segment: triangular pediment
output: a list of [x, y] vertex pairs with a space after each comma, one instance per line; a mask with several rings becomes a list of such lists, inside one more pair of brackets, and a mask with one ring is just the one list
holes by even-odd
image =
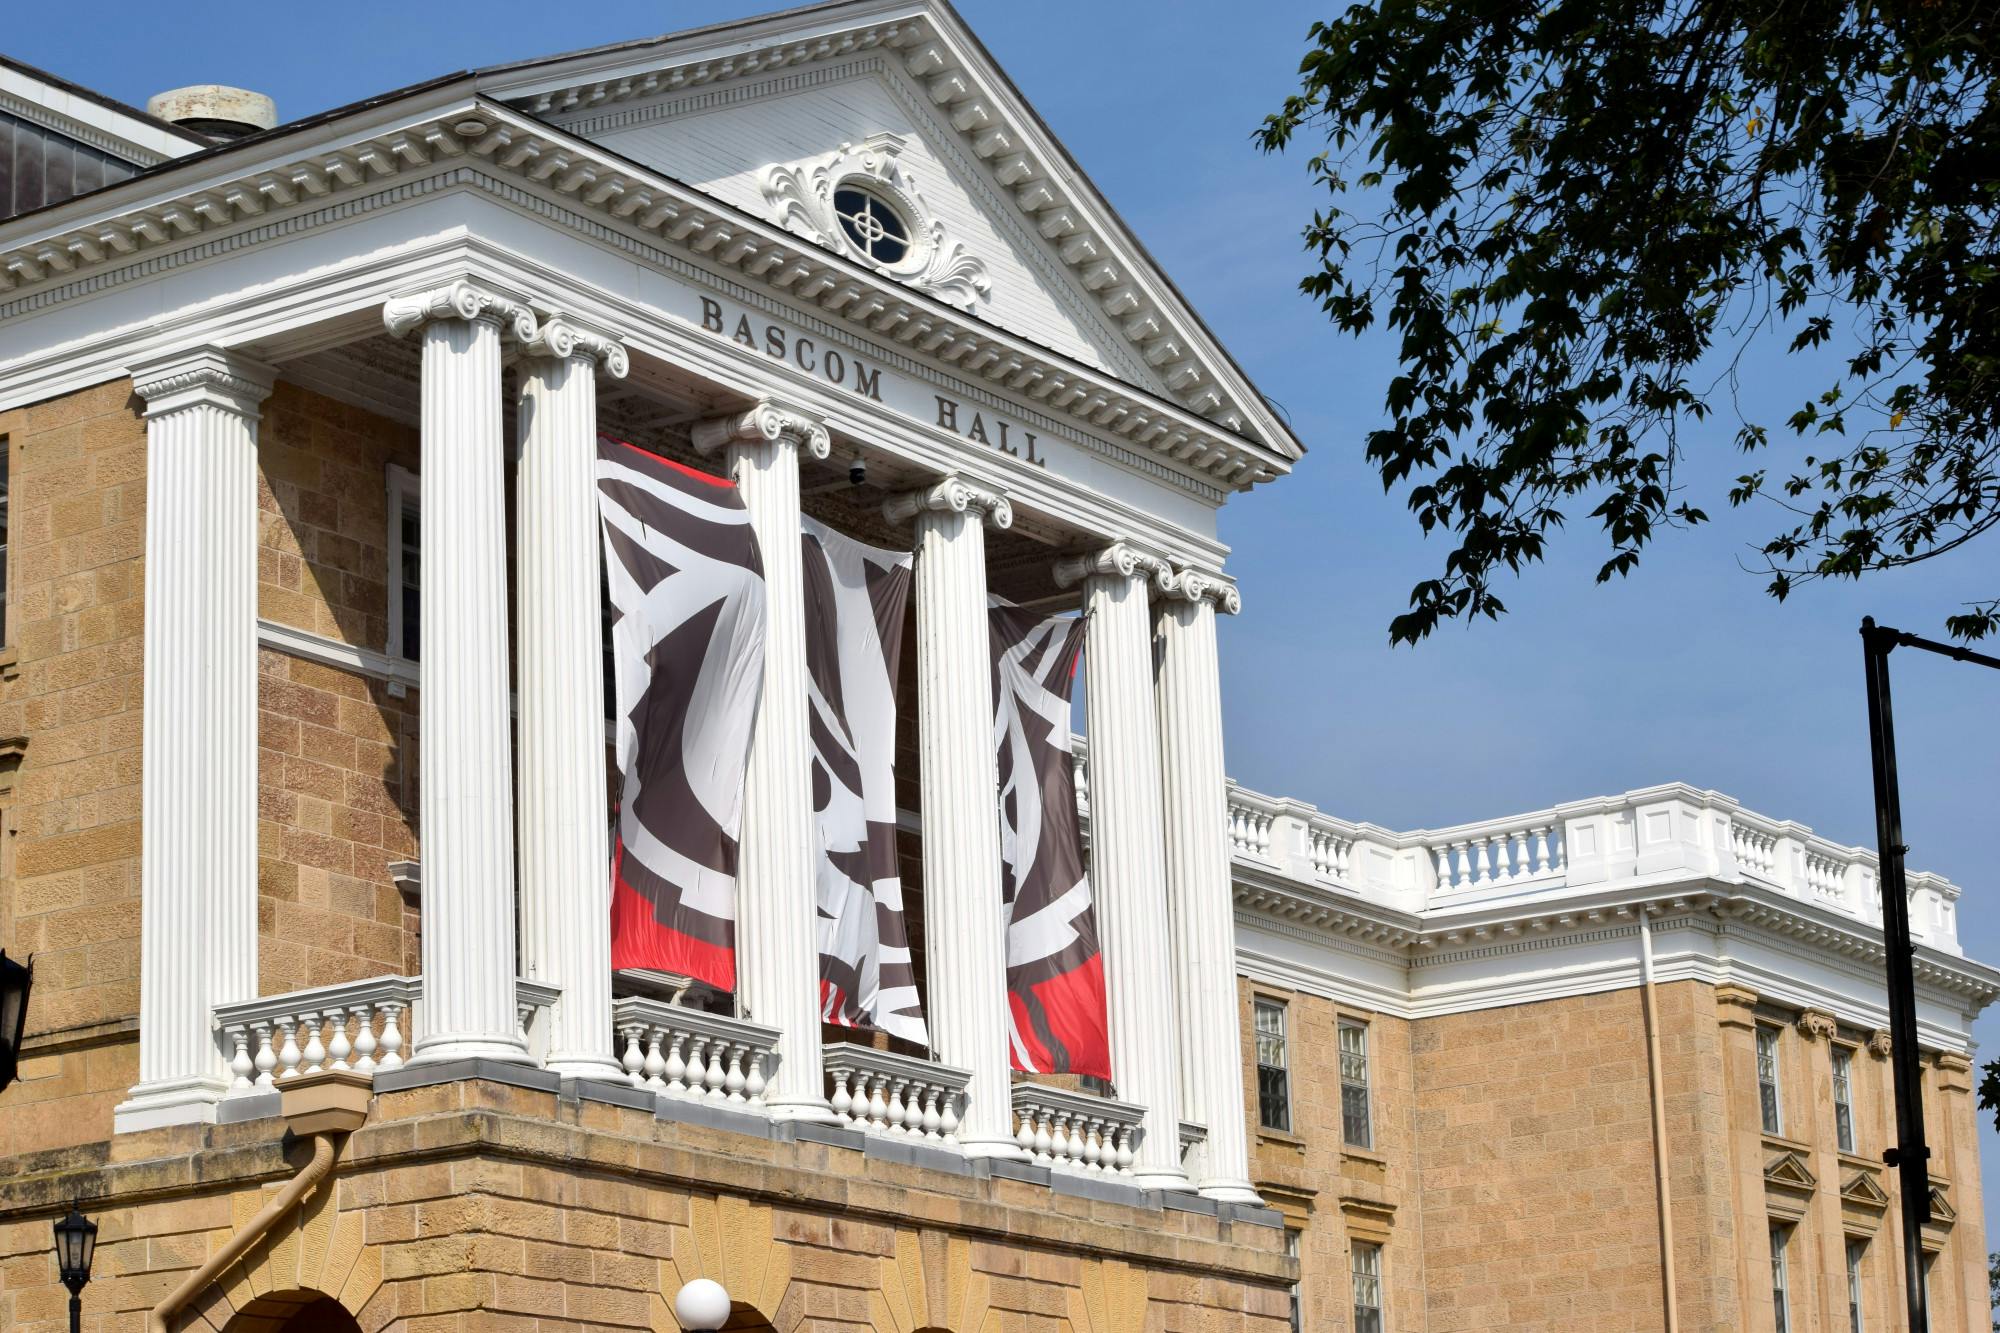
[[1841, 1195], [1843, 1202], [1873, 1211], [1885, 1210], [1891, 1198], [1882, 1188], [1871, 1173], [1857, 1170], [1842, 1186]]
[[1817, 1187], [1817, 1180], [1798, 1153], [1788, 1151], [1780, 1153], [1768, 1162], [1764, 1173], [1767, 1187], [1793, 1192], [1810, 1192]]
[[[954, 12], [935, 0], [856, 0], [481, 72], [480, 91], [618, 155], [679, 181], [1023, 338], [1167, 400], [1293, 459], [1299, 445]], [[888, 203], [908, 241], [873, 254], [840, 220], [835, 193], [845, 182]]]
[[1930, 1199], [1931, 1221], [1934, 1225], [1949, 1225], [1956, 1221], [1956, 1211], [1947, 1198], [1948, 1185], [1933, 1181], [1930, 1186]]

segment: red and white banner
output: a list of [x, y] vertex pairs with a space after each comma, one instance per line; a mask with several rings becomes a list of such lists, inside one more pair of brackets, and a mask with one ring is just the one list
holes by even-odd
[[1071, 697], [1085, 622], [1071, 615], [1042, 616], [992, 596], [989, 609], [998, 756], [1003, 887], [1013, 1068], [1026, 1072], [1087, 1074], [1111, 1078], [1103, 965], [1084, 860], [1072, 764]]
[[735, 989], [735, 888], [744, 778], [763, 674], [766, 594], [762, 565], [745, 506], [735, 484], [600, 437], [597, 468], [615, 676], [616, 750], [621, 786], [613, 865], [612, 966], [683, 974], [723, 990]]
[[817, 835], [816, 896], [822, 1019], [834, 1025], [877, 1029], [923, 1046], [927, 1037], [906, 928], [897, 851], [895, 768], [897, 684], [906, 607], [912, 583], [912, 555], [867, 546], [810, 518], [804, 518], [802, 557], [813, 796]]

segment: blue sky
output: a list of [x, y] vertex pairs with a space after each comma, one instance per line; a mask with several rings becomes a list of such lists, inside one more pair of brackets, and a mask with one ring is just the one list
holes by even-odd
[[[1721, 790], [1774, 817], [1796, 819], [1845, 844], [1874, 842], [1857, 623], [1862, 615], [1935, 635], [1946, 615], [2000, 586], [2000, 537], [1920, 568], [1857, 585], [1806, 587], [1780, 606], [1741, 565], [1782, 516], [1769, 508], [1729, 512], [1724, 491], [1741, 467], [1720, 424], [1686, 471], [1692, 499], [1718, 521], [1647, 554], [1636, 576], [1602, 587], [1592, 581], [1603, 548], [1580, 510], [1553, 560], [1504, 593], [1511, 615], [1392, 651], [1385, 630], [1414, 582], [1435, 572], [1443, 556], [1360, 459], [1363, 435], [1378, 421], [1394, 345], [1338, 335], [1294, 285], [1306, 268], [1297, 233], [1316, 202], [1300, 153], [1266, 160], [1250, 144], [1251, 130], [1291, 87], [1308, 25], [1340, 4], [1101, 4], [960, 0], [964, 16], [1263, 390], [1285, 408], [1312, 453], [1289, 480], [1231, 502], [1222, 522], [1247, 605], [1223, 638], [1230, 772], [1246, 784], [1394, 827], [1442, 825], [1675, 779]], [[774, 3], [548, 5], [544, 0], [493, 0], [468, 10], [355, 1], [337, 6], [178, 7], [131, 3], [99, 5], [90, 24], [13, 25], [7, 53], [135, 104], [162, 88], [212, 80], [270, 92], [288, 120], [438, 74], [764, 12]], [[1968, 953], [2000, 962], [2000, 914], [1985, 901], [2000, 843], [2000, 674], [1900, 652], [1893, 658], [1911, 866], [1946, 874], [1966, 889], [1960, 925]], [[1773, 419], [1824, 385], [1781, 358], [1760, 358], [1744, 399]], [[1999, 1009], [1978, 1025], [1989, 1049], [2000, 1032]], [[1988, 1216], [2000, 1202], [2000, 1171], [1988, 1171]], [[1989, 1125], [1982, 1146], [1989, 1161], [2000, 1146]]]

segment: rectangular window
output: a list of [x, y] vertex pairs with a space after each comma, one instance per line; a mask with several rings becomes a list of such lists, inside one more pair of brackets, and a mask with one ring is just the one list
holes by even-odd
[[1848, 1239], [1845, 1245], [1847, 1296], [1849, 1312], [1850, 1333], [1864, 1333], [1864, 1318], [1862, 1304], [1861, 1262], [1865, 1249], [1865, 1241]]
[[388, 469], [387, 498], [387, 654], [411, 662], [420, 661], [420, 590], [421, 561], [420, 478], [393, 463]]
[[1256, 1051], [1259, 1122], [1264, 1128], [1287, 1132], [1291, 1129], [1286, 1021], [1286, 1008], [1283, 1003], [1259, 998], [1253, 1004]]
[[1835, 1044], [1832, 1048], [1832, 1082], [1837, 1144], [1838, 1149], [1843, 1152], [1852, 1153], [1856, 1151], [1852, 1102], [1852, 1084], [1851, 1077], [1852, 1049]]
[[[1289, 1321], [1290, 1333], [1302, 1333], [1302, 1300], [1301, 1283], [1293, 1282], [1289, 1289]], [[1286, 1255], [1296, 1262], [1300, 1257], [1300, 1236], [1296, 1230], [1288, 1229], [1285, 1234]]]
[[1366, 1149], [1372, 1147], [1372, 1133], [1366, 1024], [1344, 1021], [1339, 1025], [1338, 1036], [1341, 1087], [1343, 1135], [1345, 1144]]
[[1372, 1243], [1356, 1241], [1351, 1244], [1351, 1254], [1354, 1316], [1353, 1325], [1354, 1333], [1383, 1333], [1383, 1313], [1381, 1262], [1381, 1246]]
[[1756, 1030], [1756, 1061], [1763, 1132], [1776, 1135], [1782, 1133], [1782, 1126], [1778, 1074], [1778, 1029], [1760, 1025]]
[[1928, 1251], [1923, 1254], [1920, 1264], [1920, 1273], [1924, 1303], [1925, 1319], [1924, 1333], [1929, 1333], [1935, 1325], [1933, 1290], [1931, 1279], [1937, 1253]]
[[1786, 1245], [1789, 1238], [1789, 1228], [1773, 1225], [1769, 1232], [1771, 1259], [1772, 1292], [1774, 1307], [1774, 1326], [1776, 1333], [1790, 1333], [1786, 1252]]
[[10, 450], [7, 437], [0, 434], [0, 647], [12, 644], [10, 609], [8, 602], [8, 543], [10, 476], [9, 472]]

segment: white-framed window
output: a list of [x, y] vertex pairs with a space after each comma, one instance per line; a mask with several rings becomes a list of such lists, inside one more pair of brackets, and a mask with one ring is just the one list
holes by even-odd
[[1370, 1100], [1370, 1078], [1366, 1023], [1343, 1019], [1338, 1026], [1338, 1047], [1340, 1068], [1343, 1139], [1347, 1145], [1367, 1149], [1372, 1148], [1372, 1122]]
[[1763, 1132], [1774, 1135], [1782, 1133], [1782, 1111], [1779, 1088], [1779, 1029], [1768, 1025], [1758, 1025], [1755, 1034], [1756, 1065], [1760, 1102], [1760, 1109]]
[[1931, 1279], [1937, 1256], [1936, 1251], [1925, 1251], [1920, 1261], [1920, 1276], [1924, 1301], [1925, 1327], [1922, 1333], [1930, 1333], [1931, 1328], [1936, 1327], [1934, 1309], [1934, 1294]]
[[1866, 1247], [1865, 1240], [1849, 1237], [1845, 1243], [1845, 1264], [1850, 1333], [1865, 1333], [1862, 1292], [1863, 1292], [1861, 1266]]
[[1832, 1085], [1837, 1146], [1840, 1151], [1850, 1153], [1857, 1151], [1852, 1100], [1852, 1048], [1836, 1043], [1831, 1047]]
[[[1301, 1283], [1296, 1281], [1289, 1286], [1289, 1323], [1290, 1333], [1302, 1333], [1302, 1298]], [[1285, 1248], [1287, 1256], [1295, 1261], [1299, 1260], [1301, 1252], [1300, 1233], [1295, 1229], [1287, 1228], [1285, 1232]]]
[[1281, 1001], [1258, 996], [1253, 1003], [1259, 1122], [1262, 1127], [1283, 1132], [1291, 1131], [1287, 1037], [1287, 1006]]
[[1786, 1249], [1790, 1234], [1790, 1227], [1774, 1224], [1769, 1229], [1772, 1289], [1775, 1333], [1790, 1333], [1788, 1283]]
[[11, 447], [8, 435], [0, 434], [0, 650], [10, 646], [14, 643], [13, 626], [13, 611], [9, 580], [9, 534], [11, 471]]
[[1382, 1246], [1371, 1242], [1355, 1241], [1351, 1243], [1351, 1260], [1353, 1303], [1353, 1333], [1383, 1333]]
[[387, 514], [385, 583], [387, 590], [387, 656], [415, 663], [420, 660], [421, 489], [419, 476], [392, 463], [387, 467]]

